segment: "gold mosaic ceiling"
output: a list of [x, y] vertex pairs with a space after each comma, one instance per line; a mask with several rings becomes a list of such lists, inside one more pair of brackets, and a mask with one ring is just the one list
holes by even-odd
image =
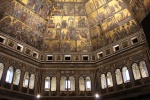
[[[79, 2], [79, 3], [83, 2], [87, 2], [89, 0], [48, 0], [46, 1], [55, 2], [65, 2], [63, 3], [68, 2]], [[26, 4], [28, 3], [28, 0], [19, 0]]]
[[59, 2], [85, 2], [89, 0], [54, 0], [52, 1]]
[[34, 0], [10, 0], [11, 2], [6, 6], [3, 17], [0, 21], [0, 29], [5, 33], [27, 44], [45, 52], [89, 52], [97, 50], [101, 48], [117, 41], [125, 37], [138, 31], [140, 28], [139, 24], [148, 13], [150, 10], [150, 0], [91, 0]]

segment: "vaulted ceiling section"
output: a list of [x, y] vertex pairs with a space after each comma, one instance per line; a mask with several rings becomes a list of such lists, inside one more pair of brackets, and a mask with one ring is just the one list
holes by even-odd
[[0, 9], [0, 29], [3, 33], [23, 42], [44, 52], [91, 52], [97, 50], [101, 48], [117, 41], [123, 38], [136, 32], [141, 28], [140, 23], [143, 19], [150, 11], [150, 0], [5, 0], [1, 0]]

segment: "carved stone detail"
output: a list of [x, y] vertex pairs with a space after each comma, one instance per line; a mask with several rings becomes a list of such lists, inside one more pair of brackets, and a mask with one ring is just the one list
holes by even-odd
[[26, 65], [25, 71], [32, 73], [35, 73], [36, 71], [36, 69], [34, 67]]
[[17, 69], [22, 69], [23, 65], [24, 64], [20, 62], [15, 60], [9, 59], [9, 65], [12, 66]]
[[7, 58], [1, 55], [0, 56], [0, 63], [6, 63], [7, 62]]
[[46, 70], [44, 74], [46, 76], [52, 76], [50, 77], [55, 76], [57, 75], [57, 71], [52, 71]]
[[130, 63], [137, 62], [137, 63], [141, 60], [143, 60], [143, 55], [142, 57], [141, 53], [134, 55], [131, 57], [130, 58]]
[[90, 71], [79, 71], [79, 74], [82, 75], [90, 75]]

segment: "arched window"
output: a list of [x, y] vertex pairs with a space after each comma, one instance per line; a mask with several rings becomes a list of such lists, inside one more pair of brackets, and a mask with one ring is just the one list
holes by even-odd
[[56, 77], [52, 77], [51, 84], [51, 91], [56, 91]]
[[0, 63], [0, 80], [1, 80], [4, 68], [4, 67], [3, 63]]
[[[69, 81], [71, 82], [69, 83], [68, 84], [68, 90], [71, 91], [75, 91], [75, 80], [74, 76], [70, 76], [68, 80]], [[69, 89], [69, 87], [70, 87], [70, 88]]]
[[71, 88], [71, 81], [69, 80], [65, 80], [65, 89], [68, 90], [66, 89], [70, 90]]
[[35, 77], [35, 75], [33, 74], [31, 74], [30, 79], [29, 85], [29, 89], [34, 89]]
[[126, 83], [130, 81], [129, 71], [128, 71], [127, 67], [123, 67], [122, 70], [123, 77], [124, 83]]
[[102, 89], [105, 89], [107, 87], [106, 83], [106, 79], [105, 74], [102, 74], [101, 77], [101, 85]]
[[112, 87], [113, 85], [112, 76], [110, 72], [108, 72], [107, 75], [107, 85], [108, 87]]
[[85, 84], [84, 77], [80, 76], [79, 79], [79, 91], [85, 91]]
[[143, 78], [150, 76], [149, 75], [145, 61], [142, 61], [139, 63], [140, 67], [140, 71]]
[[115, 73], [116, 77], [117, 86], [118, 85], [119, 85], [123, 83], [122, 76], [120, 69], [116, 69]]
[[88, 75], [86, 78], [86, 91], [91, 91], [91, 79]]
[[67, 91], [67, 86], [68, 88], [67, 84], [70, 82], [68, 82], [66, 77], [64, 76], [62, 76], [60, 82], [60, 91]]
[[15, 85], [19, 85], [21, 73], [21, 70], [20, 69], [16, 69], [15, 74], [14, 72], [13, 84]]
[[50, 77], [46, 77], [45, 80], [45, 91], [49, 91], [50, 89]]
[[7, 83], [11, 83], [13, 78], [13, 67], [11, 67], [13, 66], [9, 67], [8, 71], [7, 69], [6, 81]]
[[29, 79], [29, 72], [25, 72], [23, 84], [24, 85], [22, 86], [27, 88], [28, 87]]
[[132, 63], [132, 68], [134, 79], [137, 80], [141, 78], [140, 72], [137, 64], [135, 62], [133, 65]]

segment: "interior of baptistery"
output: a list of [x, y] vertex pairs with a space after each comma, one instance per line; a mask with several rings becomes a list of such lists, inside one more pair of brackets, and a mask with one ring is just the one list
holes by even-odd
[[0, 0], [0, 100], [76, 100], [150, 100], [150, 53], [149, 49], [150, 45], [150, 0]]

